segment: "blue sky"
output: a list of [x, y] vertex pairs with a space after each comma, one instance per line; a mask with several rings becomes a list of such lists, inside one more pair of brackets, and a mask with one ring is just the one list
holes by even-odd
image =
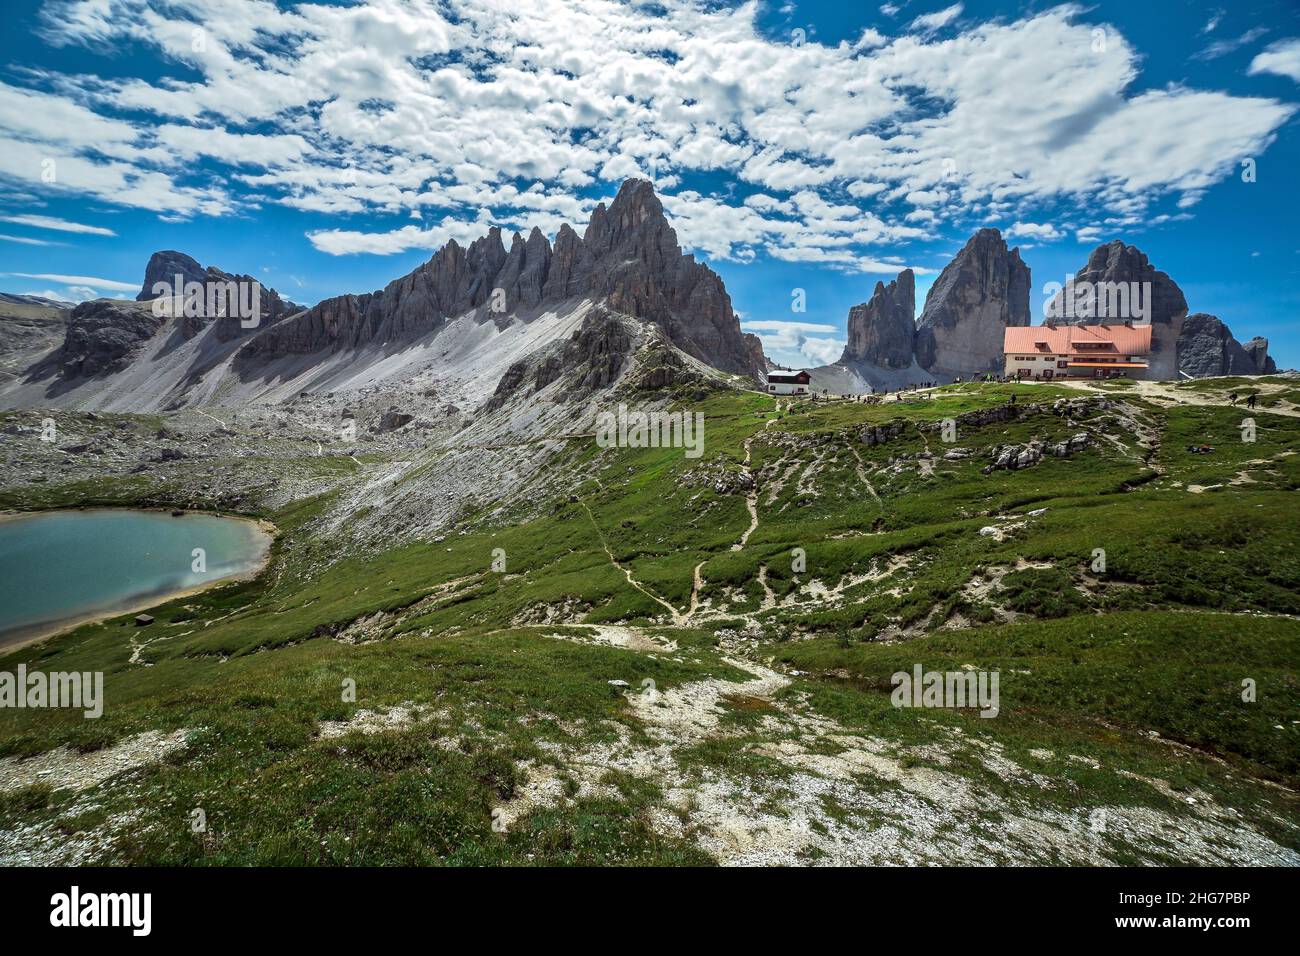
[[[373, 289], [412, 269], [449, 238], [467, 242], [495, 223], [511, 230], [585, 223], [591, 207], [631, 174], [654, 179], [684, 245], [722, 274], [737, 310], [778, 361], [806, 366], [838, 358], [847, 310], [906, 265], [918, 270], [918, 299], [969, 234], [983, 226], [1000, 227], [1033, 268], [1034, 308], [1101, 243], [1117, 237], [1140, 247], [1181, 285], [1193, 310], [1218, 314], [1240, 339], [1265, 334], [1280, 365], [1299, 367], [1300, 171], [1300, 5], [1288, 0], [1242, 5], [1169, 1], [1079, 4], [970, 2], [620, 3], [603, 0], [401, 0], [276, 5], [255, 0], [10, 0], [0, 50], [0, 289], [70, 298], [134, 294], [151, 251], [174, 247], [230, 271], [250, 272], [299, 302]], [[793, 289], [806, 290], [806, 313], [791, 313]]]

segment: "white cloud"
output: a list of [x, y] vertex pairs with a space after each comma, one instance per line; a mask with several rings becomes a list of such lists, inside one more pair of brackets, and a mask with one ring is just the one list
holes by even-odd
[[1212, 60], [1225, 56], [1260, 39], [1270, 31], [1264, 27], [1255, 27], [1238, 36], [1227, 40], [1215, 41], [1193, 55], [1193, 59]]
[[1288, 77], [1300, 83], [1300, 39], [1292, 38], [1273, 43], [1263, 52], [1254, 57], [1248, 70], [1248, 74], [1271, 73]]
[[129, 292], [139, 292], [140, 283], [131, 283], [94, 277], [58, 274], [34, 274], [19, 272], [8, 272], [2, 274], [10, 276], [71, 285], [89, 286], [94, 289]]
[[800, 352], [815, 364], [820, 365], [830, 364], [838, 360], [842, 355], [845, 344], [844, 340], [805, 338], [800, 345]]
[[79, 223], [58, 218], [41, 215], [22, 214], [16, 215], [0, 216], [0, 221], [50, 230], [75, 233], [79, 233], [112, 237], [117, 235], [112, 229]]
[[1022, 237], [1046, 241], [1052, 241], [1061, 237], [1063, 233], [1051, 224], [1042, 224], [1018, 222], [1003, 230], [1003, 237], [1009, 240], [1018, 237]]
[[960, 2], [935, 12], [919, 16], [912, 21], [911, 26], [912, 30], [933, 31], [942, 28], [960, 16], [963, 11], [963, 6]]
[[[267, 201], [333, 216], [385, 213], [404, 226], [385, 232], [340, 227], [311, 233], [316, 248], [336, 254], [424, 248], [491, 213], [492, 222], [553, 232], [560, 222], [584, 222], [593, 203], [583, 195], [627, 175], [649, 175], [668, 193], [689, 173], [718, 173], [734, 190], [710, 195], [685, 189], [664, 198], [685, 245], [707, 256], [747, 261], [763, 255], [857, 271], [898, 271], [886, 253], [909, 241], [935, 237], [955, 221], [1039, 221], [1045, 206], [1066, 199], [1096, 220], [1149, 221], [1149, 205], [1168, 195], [1190, 207], [1244, 155], [1260, 155], [1295, 108], [1287, 103], [1182, 87], [1138, 87], [1141, 54], [1110, 24], [1105, 56], [1092, 52], [1093, 13], [1073, 4], [1011, 19], [972, 22], [959, 3], [915, 18], [908, 33], [893, 38], [866, 30], [857, 42], [792, 44], [759, 29], [760, 4], [725, 5], [683, 0], [636, 6], [607, 0], [538, 0], [504, 9], [498, 0], [371, 0], [347, 6], [306, 2], [285, 9], [265, 0], [57, 0], [46, 7], [44, 30], [54, 42], [102, 49], [151, 44], [177, 67], [162, 77], [37, 74], [50, 93], [0, 83], [0, 175], [31, 189], [59, 189], [175, 217], [229, 214]], [[38, 173], [45, 159], [57, 162], [58, 181], [43, 184]], [[431, 230], [409, 225], [413, 212], [441, 222]], [[196, 19], [204, 25], [202, 50], [192, 43]]]
[[[28, 289], [17, 294], [28, 295], [60, 302], [70, 302], [77, 303], [96, 297], [91, 290], [84, 290], [77, 288], [66, 288], [62, 290], [44, 289]], [[92, 294], [82, 297], [78, 294], [82, 291], [90, 292]]]
[[463, 246], [484, 235], [493, 224], [485, 219], [474, 221], [459, 221], [447, 219], [436, 227], [427, 229], [411, 225], [387, 232], [371, 233], [343, 230], [324, 230], [311, 233], [307, 237], [318, 250], [334, 255], [365, 253], [389, 255], [415, 248], [434, 250], [440, 248], [453, 239]]
[[753, 320], [741, 322], [743, 331], [762, 332], [819, 332], [833, 333], [838, 330], [834, 325], [819, 323], [773, 320]]
[[762, 343], [765, 354], [780, 364], [793, 366], [830, 364], [838, 360], [843, 352], [845, 341], [829, 336], [838, 331], [836, 327], [828, 324], [797, 321], [773, 320], [746, 320], [741, 323], [742, 330], [756, 334]]
[[36, 246], [49, 246], [62, 245], [60, 243], [25, 237], [21, 237], [4, 234], [0, 234], [0, 240], [21, 244]]

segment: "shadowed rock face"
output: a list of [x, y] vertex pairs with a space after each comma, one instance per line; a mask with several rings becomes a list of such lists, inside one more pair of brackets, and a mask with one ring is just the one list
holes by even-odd
[[158, 297], [153, 288], [159, 283], [172, 287], [177, 276], [181, 277], [182, 284], [189, 282], [203, 283], [207, 278], [207, 271], [195, 260], [186, 254], [172, 250], [154, 252], [147, 264], [141, 291], [136, 297], [136, 301], [149, 301]]
[[916, 330], [915, 355], [920, 367], [939, 374], [965, 374], [1002, 368], [1003, 331], [1008, 327], [1030, 325], [1029, 306], [1030, 272], [1016, 249], [1009, 250], [997, 229], [980, 229], [944, 269], [930, 290]]
[[479, 309], [479, 318], [532, 312], [584, 297], [604, 302], [612, 309], [657, 324], [677, 347], [719, 369], [759, 377], [766, 371], [760, 348], [742, 334], [721, 279], [708, 267], [683, 254], [650, 182], [628, 179], [609, 206], [598, 204], [583, 237], [566, 224], [559, 229], [553, 248], [536, 228], [525, 241], [516, 233], [507, 252], [497, 228], [465, 250], [452, 240], [416, 271], [389, 284], [382, 292], [327, 300], [258, 336], [240, 353], [241, 366], [287, 354], [356, 347], [371, 341], [401, 341], [432, 331], [454, 317]]
[[904, 369], [912, 365], [916, 329], [915, 320], [915, 287], [913, 270], [905, 269], [887, 286], [878, 281], [870, 301], [850, 308], [848, 319], [846, 345], [840, 363], [861, 362], [885, 368]]
[[[1139, 249], [1116, 240], [1096, 247], [1090, 254], [1086, 265], [1075, 277], [1075, 284], [1086, 282], [1093, 285], [1126, 283], [1143, 289], [1143, 296], [1148, 295], [1145, 284], [1149, 283], [1149, 317], [1152, 328], [1151, 377], [1168, 380], [1178, 379], [1180, 371], [1194, 378], [1226, 374], [1254, 374], [1277, 371], [1267, 353], [1267, 339], [1254, 340], [1250, 352], [1233, 337], [1229, 328], [1217, 317], [1201, 313], [1189, 316], [1186, 298], [1177, 284], [1167, 273], [1157, 270]], [[1061, 315], [1062, 321], [1083, 324], [1098, 321], [1090, 316]], [[1120, 315], [1108, 317], [1118, 319], [1140, 317]], [[1052, 303], [1056, 306], [1063, 301], [1063, 294]]]
[[1181, 370], [1194, 377], [1204, 377], [1235, 374], [1254, 374], [1259, 371], [1255, 360], [1232, 336], [1227, 326], [1215, 316], [1203, 313], [1196, 313], [1185, 318], [1177, 342], [1178, 364]]
[[494, 394], [485, 407], [489, 413], [516, 396], [533, 394], [562, 377], [568, 376], [568, 392], [583, 395], [613, 383], [626, 364], [634, 345], [632, 321], [606, 308], [597, 308], [587, 315], [579, 329], [574, 331], [568, 340], [555, 341], [536, 353], [523, 357], [511, 364], [499, 381]]
[[1277, 370], [1274, 360], [1267, 354], [1269, 343], [1267, 338], [1257, 336], [1243, 344], [1243, 348], [1254, 364], [1256, 372], [1262, 374], [1275, 374]]
[[173, 250], [154, 252], [147, 265], [141, 291], [135, 301], [151, 301], [158, 297], [154, 291], [158, 284], [165, 285], [168, 290], [173, 290], [178, 280], [182, 286], [192, 282], [207, 286], [233, 282], [242, 284], [256, 283], [259, 288], [259, 315], [257, 324], [247, 325], [236, 315], [223, 315], [210, 318], [200, 317], [181, 317], [180, 322], [184, 334], [188, 337], [196, 335], [208, 321], [215, 322], [217, 338], [223, 343], [266, 327], [287, 316], [303, 310], [301, 306], [280, 297], [276, 290], [265, 287], [252, 276], [228, 273], [214, 266], [204, 268], [190, 256]]
[[756, 335], [752, 333], [743, 333], [743, 341], [749, 352], [750, 362], [756, 367], [766, 370], [768, 366], [767, 359], [763, 351], [761, 339]]
[[[1104, 283], [1151, 283], [1150, 319], [1153, 324], [1172, 325], [1188, 314], [1188, 304], [1182, 291], [1170, 276], [1151, 265], [1146, 255], [1137, 248], [1116, 240], [1097, 247], [1091, 252], [1086, 265], [1075, 277], [1075, 282]], [[1087, 317], [1071, 318], [1067, 316], [1063, 320], [1078, 324], [1087, 324], [1097, 320]], [[1137, 315], [1107, 316], [1118, 320], [1137, 319]]]
[[54, 364], [65, 379], [111, 374], [126, 367], [140, 347], [154, 335], [166, 320], [154, 315], [148, 304], [105, 299], [83, 302], [72, 310], [63, 345], [44, 360], [41, 365]]

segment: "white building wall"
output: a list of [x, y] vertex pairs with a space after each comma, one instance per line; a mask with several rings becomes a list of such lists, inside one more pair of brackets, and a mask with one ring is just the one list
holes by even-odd
[[1005, 376], [1015, 376], [1020, 369], [1029, 369], [1031, 375], [1041, 375], [1046, 370], [1051, 370], [1054, 376], [1067, 374], [1068, 369], [1057, 369], [1058, 361], [1065, 360], [1066, 356], [1036, 354], [1031, 356], [1021, 352], [1018, 357], [1016, 354], [1006, 354], [1005, 359], [1004, 372]]

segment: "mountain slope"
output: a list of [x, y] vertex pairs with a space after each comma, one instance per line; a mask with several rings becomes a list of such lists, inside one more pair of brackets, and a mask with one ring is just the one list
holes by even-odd
[[681, 249], [649, 182], [628, 180], [608, 207], [598, 204], [583, 237], [564, 225], [553, 248], [536, 228], [526, 240], [516, 233], [507, 252], [497, 227], [465, 249], [452, 240], [426, 263], [377, 292], [335, 297], [303, 310], [265, 289], [260, 323], [248, 330], [233, 316], [207, 321], [170, 314], [177, 309], [146, 308], [155, 283], [254, 281], [200, 264], [175, 250], [152, 256], [138, 306], [103, 300], [77, 307], [65, 346], [0, 392], [0, 402], [13, 408], [48, 405], [142, 411], [210, 404], [283, 401], [303, 392], [355, 391], [367, 388], [437, 390], [444, 400], [464, 407], [487, 400], [508, 368], [538, 348], [576, 333], [593, 307], [605, 309], [656, 327], [671, 344], [707, 365], [757, 382], [766, 370], [758, 339], [742, 332], [720, 277]]
[[[1298, 419], [1281, 381], [1264, 383], [1258, 442], [1242, 444], [1226, 381], [1170, 389], [1169, 405], [1089, 386], [969, 384], [896, 404], [785, 402], [728, 387], [681, 385], [677, 407], [705, 415], [707, 442], [697, 461], [674, 448], [601, 448], [565, 397], [603, 366], [578, 362], [447, 440], [413, 422], [384, 432], [377, 407], [354, 406], [360, 439], [319, 452], [308, 425], [324, 396], [234, 411], [223, 426], [191, 410], [159, 416], [181, 456], [134, 474], [123, 455], [150, 446], [157, 422], [132, 416], [56, 412], [61, 431], [103, 452], [71, 455], [23, 437], [3, 437], [8, 508], [91, 500], [230, 508], [271, 519], [280, 532], [270, 568], [257, 580], [161, 603], [150, 631], [122, 616], [8, 655], [3, 664], [105, 672], [108, 709], [95, 727], [51, 709], [0, 710], [0, 835], [0, 861], [188, 864], [491, 863], [1169, 864], [1294, 865], [1300, 861], [1299, 752], [1288, 730], [1300, 637], [1296, 527], [1282, 519], [1297, 482]], [[643, 338], [614, 382], [591, 394], [604, 404], [638, 401], [663, 349], [700, 372], [656, 327], [613, 312], [594, 318], [578, 354], [597, 357], [618, 328]], [[894, 707], [891, 676], [919, 665], [942, 672], [1002, 675], [996, 720], [974, 708]], [[96, 473], [30, 484], [12, 479], [35, 454]], [[70, 792], [65, 786], [92, 757], [130, 771]], [[196, 838], [186, 823], [191, 807], [205, 807], [211, 838]], [[527, 389], [554, 354], [552, 342], [518, 380]], [[446, 522], [433, 522], [449, 494], [462, 504]], [[1258, 684], [1258, 700], [1242, 703], [1242, 674]], [[35, 427], [36, 413], [8, 415], [16, 429]], [[1192, 440], [1214, 443], [1212, 457], [1186, 450]], [[957, 442], [943, 442], [943, 421], [957, 422]], [[356, 681], [356, 700], [339, 700], [346, 680]], [[176, 742], [159, 763], [157, 737]]]
[[65, 335], [73, 303], [56, 301], [36, 296], [0, 293], [0, 388], [19, 377], [22, 371], [57, 347]]

